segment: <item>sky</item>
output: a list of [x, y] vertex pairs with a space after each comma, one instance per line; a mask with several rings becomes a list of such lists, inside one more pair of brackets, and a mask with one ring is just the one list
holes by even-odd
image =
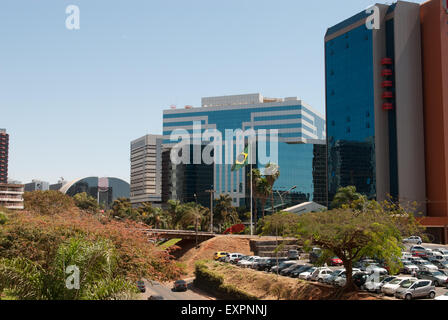
[[[201, 106], [201, 97], [251, 93], [258, 93], [270, 97], [298, 96], [323, 114], [325, 110], [324, 79], [324, 35], [327, 28], [371, 6], [375, 2], [362, 0], [306, 0], [228, 0], [224, 1], [202, 0], [129, 0], [125, 1], [97, 0], [1, 0], [0, 8], [0, 128], [6, 128], [10, 136], [9, 178], [26, 183], [35, 178], [55, 184], [60, 177], [70, 180], [88, 176], [113, 176], [129, 181], [130, 163], [130, 141], [147, 134], [162, 134], [162, 111], [172, 105], [182, 107], [186, 105]], [[66, 29], [66, 7], [74, 4], [80, 8], [80, 30]]]

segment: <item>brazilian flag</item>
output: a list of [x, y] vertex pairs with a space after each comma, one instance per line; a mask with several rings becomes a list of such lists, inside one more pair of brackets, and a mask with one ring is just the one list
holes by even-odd
[[248, 164], [248, 158], [249, 146], [246, 146], [243, 152], [237, 156], [236, 160], [231, 169], [231, 171], [235, 171], [240, 169], [244, 167]]

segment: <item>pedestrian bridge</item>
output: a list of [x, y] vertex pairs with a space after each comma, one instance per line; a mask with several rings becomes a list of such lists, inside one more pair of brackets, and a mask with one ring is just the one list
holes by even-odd
[[199, 232], [187, 230], [174, 230], [154, 229], [145, 229], [144, 231], [147, 236], [152, 237], [171, 239], [176, 239], [193, 240], [197, 239], [200, 241], [205, 241], [209, 239], [214, 238], [216, 234], [208, 232]]

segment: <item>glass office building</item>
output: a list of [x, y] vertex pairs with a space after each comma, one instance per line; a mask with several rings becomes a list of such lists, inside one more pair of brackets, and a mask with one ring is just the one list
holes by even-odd
[[[326, 180], [325, 121], [323, 117], [304, 102], [296, 98], [266, 98], [259, 94], [202, 98], [202, 107], [164, 110], [163, 123], [164, 147], [167, 151], [179, 141], [175, 136], [171, 140], [171, 135], [175, 129], [183, 129], [193, 137], [193, 133], [202, 134], [207, 130], [216, 130], [222, 133], [222, 164], [217, 163], [211, 164], [213, 171], [202, 169], [213, 175], [196, 174], [195, 179], [200, 179], [205, 181], [204, 186], [211, 181], [215, 194], [215, 198], [222, 194], [229, 194], [233, 200], [233, 205], [250, 207], [249, 194], [250, 190], [248, 177], [250, 165], [232, 172], [231, 167], [238, 153], [235, 144], [228, 144], [235, 139], [226, 137], [226, 130], [244, 130], [253, 129], [257, 132], [261, 129], [267, 129], [266, 155], [270, 157], [269, 129], [275, 129], [278, 133], [278, 158], [274, 161], [280, 166], [280, 176], [274, 185], [275, 191], [275, 205], [291, 206], [302, 202], [313, 201], [326, 205]], [[226, 161], [225, 147], [230, 145], [232, 162]], [[257, 156], [254, 166], [263, 169], [265, 164], [262, 159]], [[195, 189], [197, 196], [203, 195], [204, 190], [200, 187]], [[194, 132], [194, 124], [200, 124], [201, 128]], [[165, 163], [170, 161], [168, 153], [165, 155]], [[271, 206], [268, 200], [266, 210]], [[172, 177], [166, 179], [178, 181]], [[261, 144], [259, 138], [256, 145]], [[206, 176], [205, 180], [198, 177]]]
[[[327, 137], [328, 155], [328, 201], [332, 200], [339, 187], [355, 185], [358, 191], [372, 199], [385, 200], [389, 195], [398, 200], [422, 202], [421, 210], [425, 212], [425, 176], [424, 153], [422, 85], [419, 4], [400, 1], [391, 5], [377, 4], [375, 10], [370, 13], [363, 11], [328, 29], [325, 38], [326, 98]], [[368, 24], [368, 17], [377, 12], [376, 22], [379, 28], [375, 28]]]

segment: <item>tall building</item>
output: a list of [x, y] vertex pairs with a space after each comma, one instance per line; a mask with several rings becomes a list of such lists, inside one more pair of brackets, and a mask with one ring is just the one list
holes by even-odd
[[356, 186], [358, 191], [373, 199], [382, 200], [390, 196], [403, 202], [416, 201], [420, 204], [419, 211], [424, 214], [426, 210], [425, 163], [421, 53], [420, 4], [401, 1], [391, 5], [375, 4], [379, 10], [379, 29], [368, 27], [368, 18], [372, 14], [363, 11], [328, 29], [325, 38], [326, 106], [328, 161], [328, 196], [330, 203], [338, 188], [350, 185]]
[[[260, 94], [243, 95], [214, 97], [203, 98], [201, 107], [194, 108], [190, 106], [180, 109], [165, 110], [163, 114], [163, 144], [166, 156], [165, 167], [171, 166], [168, 151], [178, 140], [171, 140], [169, 136], [177, 129], [182, 129], [195, 139], [195, 135], [204, 133], [206, 129], [220, 131], [223, 137], [220, 143], [224, 149], [231, 140], [226, 138], [225, 134], [226, 130], [273, 129], [278, 130], [278, 164], [280, 168], [280, 176], [275, 185], [275, 197], [276, 205], [292, 206], [307, 201], [314, 201], [327, 205], [325, 156], [325, 118], [317, 112], [310, 106], [296, 97], [284, 98], [270, 98], [264, 97]], [[211, 181], [216, 199], [222, 194], [230, 195], [234, 206], [250, 206], [249, 197], [250, 186], [247, 178], [249, 171], [249, 167], [231, 172], [232, 165], [225, 161], [223, 150], [221, 156], [222, 163], [212, 163], [213, 170], [201, 165], [194, 169], [191, 175], [201, 176], [204, 184], [194, 190], [197, 197], [211, 197], [203, 190]], [[185, 189], [186, 182], [180, 182], [179, 177], [187, 177], [181, 174], [172, 174], [170, 178], [165, 178], [167, 184], [180, 186], [176, 190]], [[235, 159], [237, 152], [233, 145], [230, 153], [232, 158], [230, 163]], [[255, 167], [263, 169], [262, 160], [257, 157]], [[193, 130], [196, 124], [201, 125], [201, 130]], [[271, 147], [268, 140], [266, 149], [268, 154]], [[268, 201], [266, 210], [271, 208]], [[257, 141], [257, 149], [261, 142]], [[184, 201], [195, 201], [191, 199]]]
[[150, 202], [156, 204], [160, 204], [162, 201], [162, 143], [163, 137], [159, 135], [147, 135], [131, 142], [131, 146], [130, 150], [131, 154], [131, 166], [130, 189], [130, 195], [131, 203], [136, 207], [145, 202]]
[[0, 183], [0, 207], [5, 207], [3, 208], [14, 210], [24, 210], [24, 202], [23, 197], [24, 189], [24, 185], [16, 184], [6, 184]]
[[6, 184], [8, 180], [8, 162], [9, 142], [9, 136], [6, 132], [6, 129], [0, 129], [0, 183], [2, 183]]
[[436, 238], [446, 243], [448, 242], [448, 126], [448, 0], [432, 0], [422, 4], [421, 9], [422, 50], [423, 64], [423, 80], [425, 135], [426, 184], [428, 201], [427, 205], [428, 215], [423, 221], [425, 225], [430, 226]]
[[30, 183], [25, 184], [25, 190], [26, 192], [39, 191], [45, 191], [50, 190], [50, 186], [49, 182], [42, 181], [38, 180], [32, 180], [32, 182]]

